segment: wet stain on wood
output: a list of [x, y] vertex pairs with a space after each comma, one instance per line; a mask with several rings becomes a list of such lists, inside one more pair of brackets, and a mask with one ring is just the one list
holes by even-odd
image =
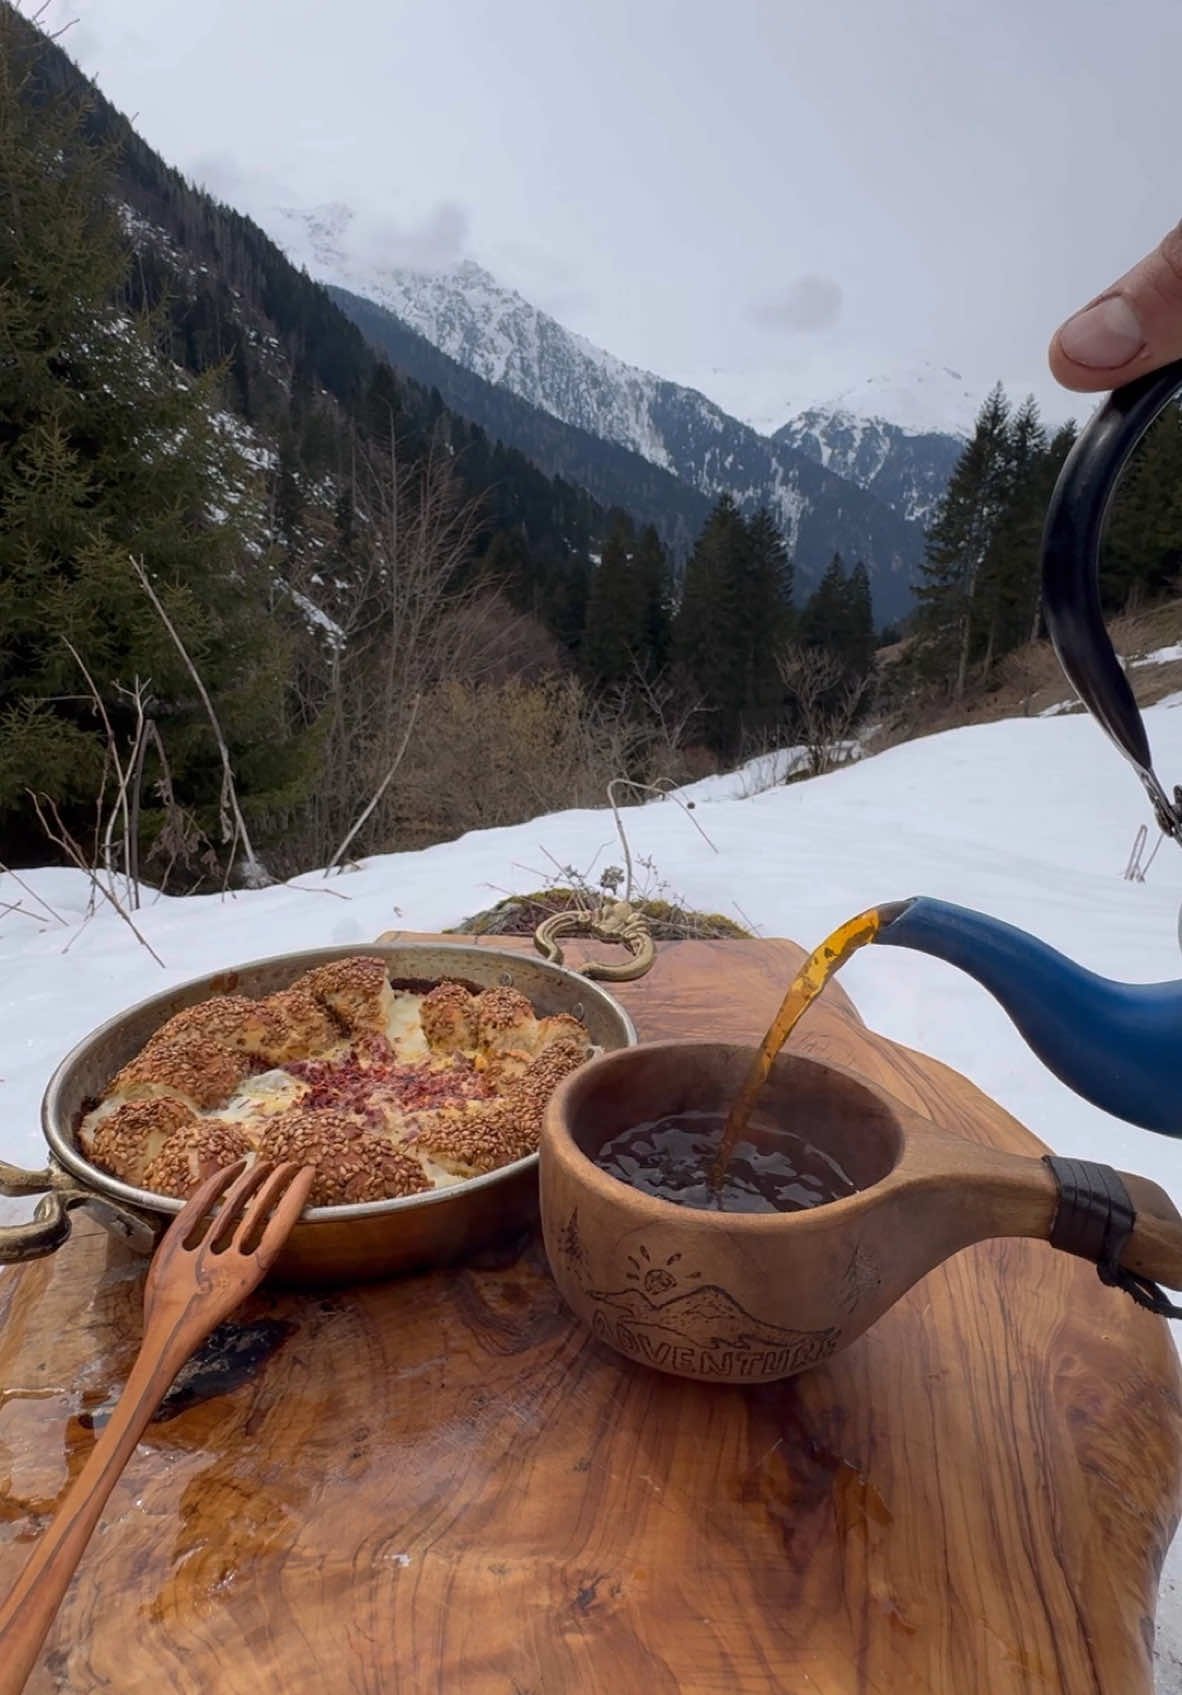
[[[153, 1417], [152, 1424], [167, 1422], [196, 1405], [233, 1392], [251, 1379], [299, 1326], [288, 1320], [266, 1318], [244, 1323], [226, 1322], [219, 1326], [181, 1370]], [[78, 1414], [78, 1425], [93, 1432], [102, 1429], [119, 1395], [117, 1389], [101, 1406]]]

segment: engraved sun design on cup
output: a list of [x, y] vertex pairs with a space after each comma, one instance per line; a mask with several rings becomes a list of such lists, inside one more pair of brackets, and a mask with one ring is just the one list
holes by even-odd
[[[674, 1288], [679, 1278], [668, 1269], [683, 1258], [680, 1252], [673, 1253], [661, 1264], [653, 1264], [647, 1248], [642, 1245], [638, 1251], [640, 1257], [628, 1254], [627, 1261], [630, 1268], [626, 1274], [627, 1280], [640, 1284], [646, 1294], [653, 1295], [663, 1294]], [[688, 1274], [688, 1279], [699, 1278], [702, 1272], [696, 1271]]]

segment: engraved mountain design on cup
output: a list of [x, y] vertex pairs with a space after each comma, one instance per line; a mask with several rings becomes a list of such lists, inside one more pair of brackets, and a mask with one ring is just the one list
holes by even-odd
[[789, 1348], [811, 1341], [819, 1343], [830, 1333], [801, 1331], [770, 1324], [749, 1314], [729, 1292], [717, 1285], [708, 1284], [658, 1301], [639, 1288], [626, 1288], [614, 1291], [586, 1290], [587, 1298], [608, 1309], [634, 1331], [640, 1328], [672, 1341], [740, 1352]]

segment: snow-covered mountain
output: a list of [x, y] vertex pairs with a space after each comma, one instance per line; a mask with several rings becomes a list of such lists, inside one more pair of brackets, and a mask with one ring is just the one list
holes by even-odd
[[621, 361], [564, 327], [469, 259], [434, 272], [388, 265], [357, 251], [353, 237], [354, 215], [348, 206], [333, 204], [308, 212], [282, 207], [273, 219], [276, 238], [315, 275], [381, 305], [462, 366], [570, 424], [635, 451], [664, 469], [675, 470], [672, 454], [652, 416], [654, 396], [662, 379]]
[[[773, 435], [784, 423], [806, 411], [845, 412], [857, 417], [887, 420], [910, 434], [970, 435], [982, 404], [997, 377], [993, 374], [971, 376], [924, 358], [901, 359], [887, 368], [881, 367], [877, 348], [843, 336], [841, 343], [814, 337], [807, 346], [795, 348], [788, 363], [778, 362], [774, 356], [755, 365], [702, 367], [678, 372], [680, 380], [709, 394], [719, 405], [763, 434]], [[1002, 373], [1007, 392], [1024, 393], [1030, 384]]]
[[[464, 369], [584, 434], [626, 449], [677, 478], [709, 500], [729, 491], [746, 513], [767, 504], [784, 533], [804, 583], [821, 572], [835, 550], [868, 564], [879, 620], [894, 619], [909, 606], [911, 576], [922, 551], [922, 526], [871, 489], [858, 486], [812, 450], [758, 433], [697, 391], [626, 364], [572, 332], [469, 260], [430, 272], [384, 263], [380, 252], [359, 242], [350, 208], [336, 204], [313, 211], [275, 210], [267, 220], [271, 234], [314, 275], [382, 308]], [[530, 453], [527, 442], [504, 435], [510, 444]]]
[[866, 420], [888, 421], [911, 436], [943, 434], [967, 440], [987, 395], [987, 386], [975, 386], [956, 369], [922, 361], [865, 377], [825, 401], [813, 404], [812, 409], [841, 412]]
[[790, 446], [864, 489], [871, 491], [904, 516], [927, 526], [966, 441], [960, 433], [907, 428], [880, 415], [863, 416], [839, 404], [831, 408], [814, 407], [800, 413], [776, 431], [772, 439]]

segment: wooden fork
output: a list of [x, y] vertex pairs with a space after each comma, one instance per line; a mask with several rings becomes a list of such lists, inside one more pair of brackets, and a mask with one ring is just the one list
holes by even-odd
[[266, 1275], [305, 1205], [315, 1174], [311, 1167], [257, 1163], [244, 1170], [241, 1162], [214, 1174], [197, 1191], [166, 1232], [148, 1270], [144, 1291], [144, 1331], [140, 1349], [123, 1391], [91, 1453], [0, 1612], [0, 1695], [19, 1695], [111, 1491], [177, 1372], [199, 1345]]

